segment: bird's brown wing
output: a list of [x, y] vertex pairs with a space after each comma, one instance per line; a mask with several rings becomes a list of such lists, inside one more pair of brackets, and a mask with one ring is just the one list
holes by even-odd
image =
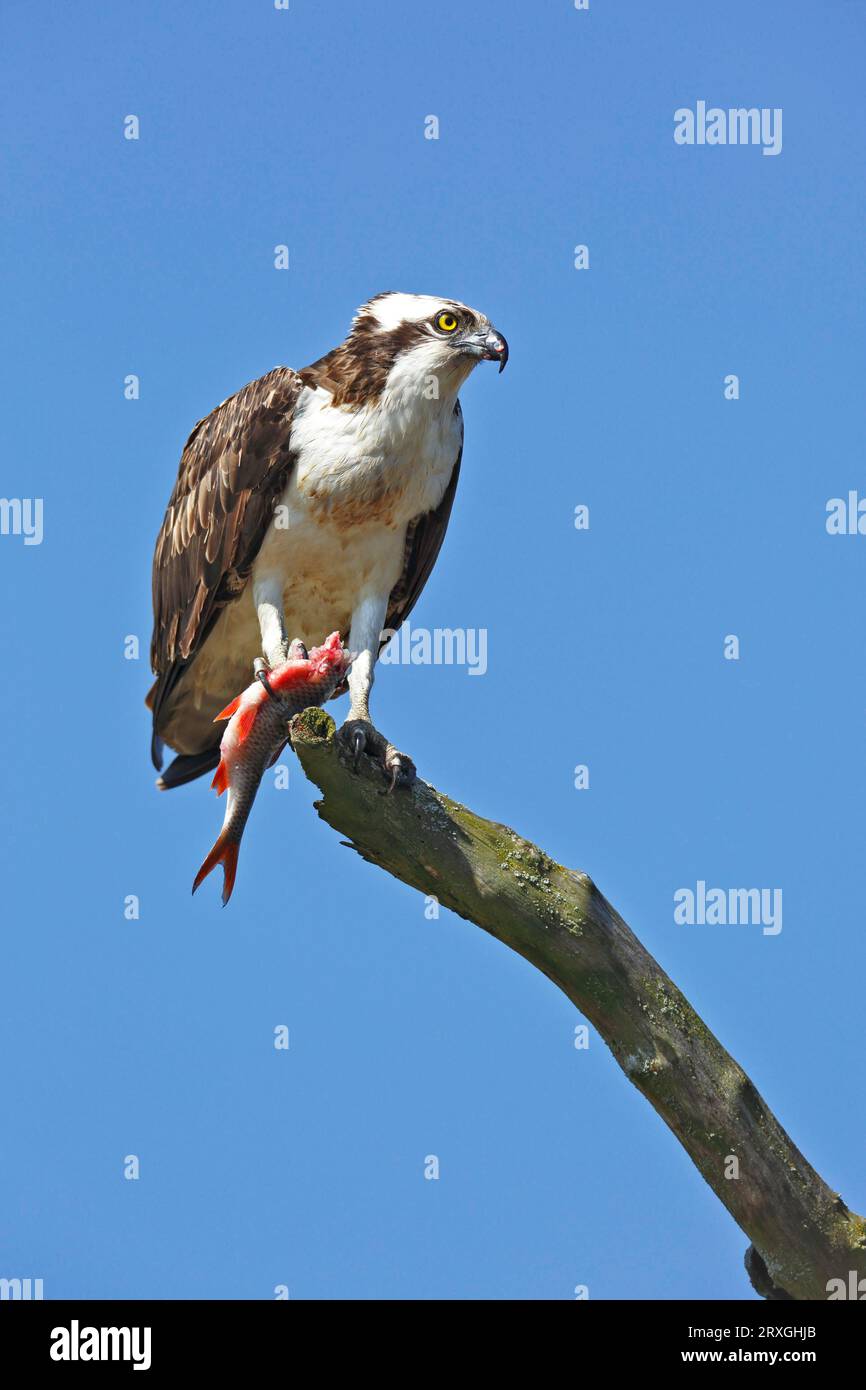
[[150, 660], [157, 679], [147, 699], [153, 713], [154, 736], [152, 754], [156, 768], [161, 767], [160, 711], [179, 677], [203, 643], [223, 608], [242, 592], [293, 465], [290, 440], [293, 411], [303, 383], [295, 371], [280, 366], [244, 387], [196, 425], [184, 447], [174, 488], [156, 544], [152, 575], [154, 624]]

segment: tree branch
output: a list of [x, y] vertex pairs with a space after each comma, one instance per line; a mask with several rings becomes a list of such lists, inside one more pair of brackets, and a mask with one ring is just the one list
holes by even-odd
[[[361, 856], [490, 933], [546, 974], [593, 1024], [623, 1070], [675, 1134], [709, 1185], [753, 1243], [746, 1256], [746, 1267], [756, 1291], [769, 1298], [826, 1299], [830, 1279], [866, 1278], [866, 1220], [849, 1210], [806, 1161], [745, 1074], [587, 876], [561, 866], [505, 826], [481, 818], [419, 780], [411, 790], [382, 796], [382, 774], [362, 757], [357, 774], [345, 766], [334, 736], [334, 722], [319, 708], [301, 714], [292, 726], [292, 742], [306, 775], [324, 794], [315, 809]], [[725, 1177], [732, 1155], [738, 1160], [739, 1177]]]

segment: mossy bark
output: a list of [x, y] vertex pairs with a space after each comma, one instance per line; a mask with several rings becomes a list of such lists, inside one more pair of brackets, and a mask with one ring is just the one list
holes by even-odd
[[746, 1264], [754, 1286], [765, 1296], [825, 1300], [830, 1280], [866, 1277], [866, 1221], [849, 1209], [808, 1164], [736, 1061], [729, 1055], [674, 984], [584, 873], [564, 868], [506, 826], [481, 818], [420, 780], [410, 789], [382, 796], [382, 775], [362, 756], [357, 773], [349, 768], [334, 737], [334, 722], [321, 710], [308, 710], [295, 721], [291, 738], [305, 773], [323, 794], [315, 809], [363, 857], [488, 932], [531, 962], [565, 993], [604, 1039], [623, 1071], [665, 1121], [753, 1245]]

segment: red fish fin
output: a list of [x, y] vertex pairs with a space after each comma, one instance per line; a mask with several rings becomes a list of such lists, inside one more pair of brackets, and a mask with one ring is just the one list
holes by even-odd
[[230, 719], [239, 707], [241, 696], [238, 695], [218, 714], [215, 717], [213, 722], [217, 722]]
[[229, 779], [228, 774], [228, 768], [225, 759], [221, 759], [212, 782], [211, 786], [216, 790], [218, 795], [222, 795], [227, 788]]
[[237, 869], [239, 841], [226, 839], [223, 831], [202, 864], [194, 881], [192, 890], [193, 894], [203, 881], [218, 864], [222, 864], [224, 873], [222, 900], [224, 906], [228, 903], [234, 887]]
[[238, 718], [237, 733], [239, 743], [243, 742], [249, 734], [255, 721], [258, 707], [252, 704], [242, 711]]

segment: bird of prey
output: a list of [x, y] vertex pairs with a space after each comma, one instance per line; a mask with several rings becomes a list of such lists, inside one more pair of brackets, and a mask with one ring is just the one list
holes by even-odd
[[185, 446], [154, 554], [152, 664], [156, 680], [146, 700], [153, 714], [152, 758], [159, 771], [166, 743], [177, 755], [156, 783], [162, 790], [182, 785], [217, 766], [221, 731], [213, 719], [248, 681], [251, 665], [261, 677], [285, 661], [292, 637], [312, 646], [336, 630], [355, 657], [347, 678], [351, 709], [340, 735], [357, 758], [362, 749], [380, 763], [391, 787], [414, 777], [414, 765], [377, 731], [370, 720], [369, 699], [384, 629], [396, 630], [415, 605], [442, 545], [458, 479], [464, 434], [458, 391], [479, 360], [508, 361], [508, 343], [484, 315], [452, 299], [387, 291], [360, 307], [344, 342], [302, 371], [279, 366], [231, 396], [195, 426]]

